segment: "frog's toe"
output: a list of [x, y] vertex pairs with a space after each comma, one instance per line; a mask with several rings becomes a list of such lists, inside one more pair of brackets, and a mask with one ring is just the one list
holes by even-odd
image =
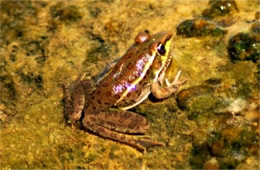
[[165, 77], [165, 82], [167, 86], [168, 87], [172, 87], [173, 86], [177, 87], [184, 83], [186, 81], [180, 81], [179, 79], [181, 74], [181, 70], [179, 71], [178, 72], [173, 82], [168, 82], [170, 81], [166, 78]]
[[157, 141], [150, 139], [152, 138], [147, 137], [143, 137], [139, 139], [136, 139], [135, 142], [138, 147], [139, 146], [137, 149], [143, 152], [146, 152], [147, 149], [151, 147], [160, 146], [164, 146], [166, 145], [162, 142]]
[[167, 87], [171, 87], [176, 88], [177, 86], [177, 88], [184, 84], [186, 81], [187, 80], [175, 81], [171, 83], [167, 80], [169, 79], [165, 79], [165, 80]]

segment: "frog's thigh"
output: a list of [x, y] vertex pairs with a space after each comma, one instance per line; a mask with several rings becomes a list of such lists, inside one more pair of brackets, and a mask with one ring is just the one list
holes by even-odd
[[[132, 126], [133, 125], [123, 123], [120, 128], [115, 128], [115, 126], [119, 126], [121, 124], [116, 122], [120, 119], [112, 119], [108, 117], [106, 118], [108, 119], [104, 119], [106, 114], [107, 113], [99, 113], [103, 116], [99, 116], [92, 114], [85, 115], [83, 122], [83, 125], [95, 133], [103, 137], [107, 138], [120, 142], [125, 143], [129, 145], [134, 147], [140, 151], [145, 152], [147, 148], [155, 146], [165, 146], [164, 143], [156, 141], [148, 137], [141, 137], [131, 136], [113, 131], [113, 130], [124, 131], [131, 133], [135, 133], [140, 131], [136, 131], [136, 130], [138, 126], [136, 123], [131, 122], [137, 125], [133, 126], [136, 128], [132, 128]], [[127, 116], [129, 120], [129, 114], [136, 118], [132, 118], [130, 122], [133, 120], [138, 119], [134, 113], [128, 112], [126, 116]], [[125, 127], [123, 126], [127, 125], [130, 127]], [[143, 128], [142, 131], [144, 131]], [[115, 124], [110, 124], [113, 123]]]
[[177, 90], [179, 86], [179, 85], [167, 87], [161, 87], [160, 83], [158, 82], [160, 81], [153, 83], [151, 86], [151, 91], [154, 97], [156, 97], [158, 99], [163, 99], [168, 97], [177, 91]]
[[111, 110], [113, 111], [100, 112], [102, 113], [95, 114], [91, 114], [85, 115], [83, 122], [83, 123], [88, 122], [94, 123], [102, 126], [108, 129], [119, 132], [123, 133], [136, 134], [144, 134], [149, 128], [149, 123], [147, 119], [140, 115], [129, 111], [119, 110]]

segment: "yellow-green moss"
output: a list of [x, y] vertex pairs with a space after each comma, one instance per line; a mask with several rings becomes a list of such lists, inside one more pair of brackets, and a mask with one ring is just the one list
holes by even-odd
[[[180, 90], [200, 85], [213, 78], [219, 79], [218, 83], [209, 85], [214, 89], [214, 94], [200, 100], [200, 107], [196, 106], [195, 110], [201, 110], [197, 119], [189, 119], [189, 111], [179, 109], [175, 94], [165, 101], [148, 100], [134, 109], [147, 117], [151, 125], [147, 135], [166, 143], [166, 147], [157, 147], [149, 149], [147, 153], [143, 154], [128, 146], [102, 138], [85, 130], [68, 126], [63, 115], [63, 108], [61, 83], [74, 81], [83, 71], [90, 77], [102, 72], [108, 63], [123, 55], [133, 42], [137, 33], [144, 30], [148, 30], [153, 33], [165, 30], [175, 33], [177, 25], [196, 14], [202, 14], [201, 6], [207, 5], [207, 1], [172, 1], [168, 0], [160, 1], [152, 1], [148, 0], [140, 1], [72, 1], [21, 1], [17, 2], [1, 0], [1, 7], [0, 76], [1, 95], [0, 102], [0, 119], [1, 123], [0, 140], [0, 160], [1, 168], [30, 169], [74, 169], [79, 168], [94, 169], [139, 169], [143, 168], [158, 169], [189, 169], [193, 167], [192, 161], [201, 163], [196, 167], [203, 167], [203, 160], [193, 153], [196, 146], [200, 147], [202, 143], [209, 143], [215, 139], [212, 130], [220, 134], [228, 123], [239, 121], [239, 124], [254, 126], [257, 121], [237, 117], [233, 118], [230, 112], [234, 110], [232, 103], [241, 98], [249, 105], [259, 92], [257, 88], [257, 64], [248, 62], [233, 64], [228, 58], [226, 50], [226, 41], [236, 29], [240, 29], [241, 23], [226, 29], [230, 32], [222, 37], [208, 37], [184, 39], [178, 36], [174, 36], [173, 50], [174, 60], [166, 76], [172, 81], [178, 70], [182, 70], [181, 79], [187, 80]], [[236, 0], [240, 12], [233, 15], [242, 21], [250, 20], [258, 9], [254, 2], [248, 2]], [[242, 138], [235, 138], [238, 145], [241, 140], [242, 150], [247, 150], [247, 141], [253, 142], [258, 134], [244, 126], [240, 128]], [[256, 153], [252, 151], [245, 157], [244, 162], [234, 162], [238, 167], [246, 167], [245, 164], [258, 165]], [[233, 146], [226, 148], [231, 156], [224, 158], [218, 157], [219, 167], [224, 167], [225, 162], [234, 160], [231, 153]], [[203, 106], [202, 102], [211, 98], [209, 105]], [[215, 103], [214, 96], [218, 97], [222, 103]], [[213, 156], [206, 150], [204, 156]], [[245, 3], [254, 5], [247, 7]]]

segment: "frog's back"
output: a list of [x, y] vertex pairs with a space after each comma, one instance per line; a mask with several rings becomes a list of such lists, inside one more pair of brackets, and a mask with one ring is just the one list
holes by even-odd
[[142, 54], [136, 47], [131, 47], [128, 51], [112, 69], [105, 76], [97, 85], [96, 89], [93, 94], [91, 99], [93, 104], [95, 103], [95, 107], [99, 108], [101, 111], [114, 105], [121, 106], [128, 105], [135, 102], [142, 90], [142, 85], [149, 82], [147, 75], [147, 72], [150, 72], [149, 68], [144, 68], [149, 60], [150, 56], [142, 50]]
[[[98, 82], [97, 87], [92, 97], [91, 105], [94, 105], [91, 107], [97, 108], [100, 110], [104, 110], [112, 106], [120, 106], [125, 108], [131, 108], [131, 106], [134, 106], [144, 100], [150, 93], [150, 86], [152, 82], [156, 80], [160, 72], [162, 67], [161, 59], [162, 58], [158, 57], [157, 50], [160, 45], [167, 41], [171, 38], [171, 34], [164, 33], [160, 33], [156, 34], [152, 37], [146, 33], [142, 33], [137, 36], [134, 44], [126, 53], [108, 72], [102, 79]], [[156, 65], [159, 68], [152, 67]]]

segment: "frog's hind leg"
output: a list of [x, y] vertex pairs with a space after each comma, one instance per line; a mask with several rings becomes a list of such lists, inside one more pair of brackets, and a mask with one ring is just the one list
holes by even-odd
[[[150, 126], [148, 120], [144, 117], [140, 115], [130, 111], [120, 110], [110, 110], [108, 111], [99, 113], [98, 115], [95, 115], [97, 125], [98, 124], [100, 124], [105, 127], [114, 131], [122, 133], [133, 134], [143, 134], [148, 130]], [[94, 117], [92, 116], [89, 118], [93, 120]]]
[[135, 113], [129, 111], [115, 110], [116, 111], [111, 111], [107, 113], [89, 114], [85, 115], [83, 121], [83, 125], [95, 133], [103, 137], [107, 138], [124, 143], [134, 147], [140, 151], [145, 152], [147, 148], [154, 146], [164, 146], [164, 143], [156, 141], [148, 137], [140, 136], [131, 136], [125, 134], [142, 134], [146, 132], [149, 128], [149, 124], [147, 120], [142, 116]]
[[153, 140], [151, 138], [147, 137], [135, 137], [112, 131], [100, 125], [89, 123], [91, 124], [88, 124], [87, 128], [91, 129], [93, 132], [103, 137], [111, 139], [119, 142], [124, 143], [133, 147], [142, 152], [146, 152], [147, 148], [155, 146], [165, 146], [165, 144], [164, 143]]

